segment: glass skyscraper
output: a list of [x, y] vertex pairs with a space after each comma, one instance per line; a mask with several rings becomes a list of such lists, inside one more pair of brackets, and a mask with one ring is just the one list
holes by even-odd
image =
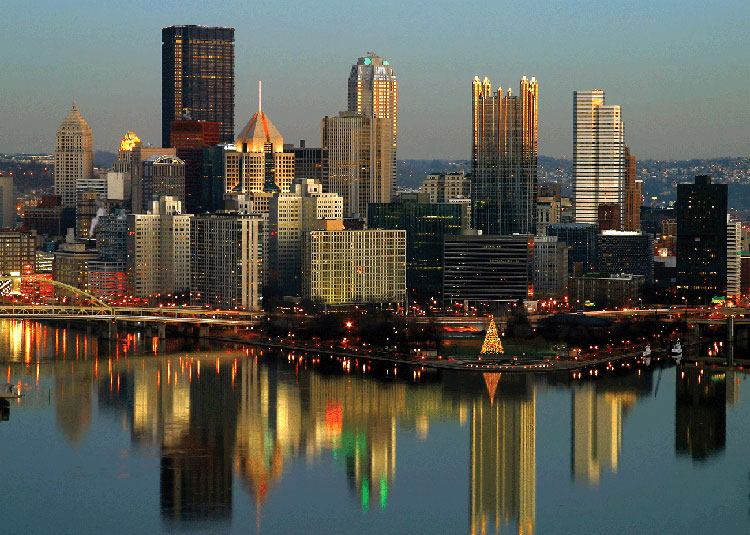
[[170, 130], [172, 121], [184, 119], [221, 122], [220, 143], [234, 143], [234, 28], [188, 26], [170, 26], [162, 29], [162, 147], [169, 147], [171, 140]]
[[537, 167], [537, 131], [538, 85], [534, 77], [529, 80], [524, 76], [520, 81], [520, 95], [513, 95], [510, 88], [506, 95], [501, 88], [494, 92], [488, 78], [475, 77], [472, 86], [472, 215], [473, 227], [489, 234], [536, 233]]

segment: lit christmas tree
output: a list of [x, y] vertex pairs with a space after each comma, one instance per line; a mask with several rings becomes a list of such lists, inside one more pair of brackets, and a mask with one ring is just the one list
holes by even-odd
[[480, 355], [485, 354], [501, 354], [505, 352], [497, 332], [496, 326], [493, 318], [492, 317], [486, 332], [486, 336], [483, 343], [480, 353]]

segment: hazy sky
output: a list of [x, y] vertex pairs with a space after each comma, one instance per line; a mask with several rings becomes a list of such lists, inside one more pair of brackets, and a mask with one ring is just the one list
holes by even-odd
[[470, 86], [473, 75], [489, 76], [495, 86], [517, 88], [521, 75], [536, 76], [540, 85], [539, 154], [558, 156], [572, 151], [572, 92], [576, 89], [605, 89], [607, 103], [622, 105], [628, 143], [638, 158], [681, 158], [723, 156], [750, 156], [750, 3], [745, 0], [633, 0], [629, 2], [556, 0], [544, 1], [373, 1], [331, 0], [280, 2], [109, 1], [3, 0], [0, 21], [0, 152], [52, 152], [56, 128], [68, 112], [74, 99], [93, 130], [95, 150], [115, 151], [123, 134], [132, 128], [145, 141], [160, 144], [161, 87], [161, 27], [175, 24], [226, 25], [236, 28], [236, 130], [241, 129], [257, 107], [257, 80], [263, 79], [264, 108], [288, 143], [304, 138], [310, 147], [320, 145], [320, 118], [346, 108], [346, 83], [351, 65], [368, 50], [390, 59], [399, 79], [399, 158], [469, 158]]

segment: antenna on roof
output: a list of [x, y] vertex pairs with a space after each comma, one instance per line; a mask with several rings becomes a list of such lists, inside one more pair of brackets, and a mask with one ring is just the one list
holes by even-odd
[[262, 109], [262, 81], [259, 80], [258, 99], [258, 112], [260, 113]]

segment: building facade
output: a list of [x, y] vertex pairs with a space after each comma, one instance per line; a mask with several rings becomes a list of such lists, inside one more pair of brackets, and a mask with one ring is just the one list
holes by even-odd
[[625, 168], [624, 189], [625, 197], [624, 220], [623, 230], [630, 231], [636, 231], [641, 229], [640, 218], [641, 207], [643, 203], [642, 191], [643, 187], [643, 181], [636, 179], [636, 157], [630, 153], [630, 149], [627, 145], [625, 148]]
[[726, 298], [738, 299], [741, 295], [741, 264], [742, 242], [742, 223], [738, 220], [731, 220], [727, 215], [727, 281]]
[[266, 282], [279, 289], [282, 295], [299, 296], [301, 291], [302, 234], [307, 231], [315, 230], [317, 223], [324, 220], [343, 222], [343, 199], [337, 193], [323, 193], [321, 184], [312, 179], [296, 178], [293, 182], [290, 192], [277, 194], [269, 199], [268, 236], [268, 258], [266, 273]]
[[538, 85], [535, 78], [528, 79], [524, 76], [520, 83], [520, 95], [513, 95], [510, 88], [506, 95], [501, 88], [494, 92], [488, 78], [475, 77], [472, 86], [472, 212], [473, 228], [480, 230], [485, 234], [536, 234], [537, 168], [537, 135]]
[[147, 211], [154, 201], [158, 201], [162, 197], [172, 197], [184, 205], [185, 201], [185, 162], [178, 157], [166, 155], [150, 156], [143, 164], [143, 174], [142, 178], [143, 192], [143, 211]]
[[460, 204], [440, 203], [427, 203], [403, 199], [399, 202], [370, 204], [368, 211], [368, 229], [406, 230], [406, 270], [408, 295], [409, 299], [418, 298], [437, 298], [442, 291], [443, 271], [443, 243], [445, 235], [457, 235], [469, 229], [466, 207]]
[[443, 298], [445, 307], [459, 303], [485, 308], [494, 308], [521, 300], [531, 299], [534, 295], [534, 237], [530, 235], [467, 235], [445, 235], [444, 250], [444, 265]]
[[448, 202], [452, 199], [463, 198], [470, 198], [471, 192], [470, 178], [466, 176], [463, 170], [462, 171], [445, 173], [437, 173], [429, 174], [422, 183], [420, 187], [420, 191], [428, 194], [430, 203], [443, 203]]
[[60, 245], [60, 248], [54, 253], [53, 268], [53, 280], [83, 290], [87, 290], [89, 285], [89, 262], [97, 260], [98, 254], [93, 250], [87, 250], [86, 245], [82, 242], [67, 242]]
[[159, 299], [171, 295], [187, 293], [190, 285], [190, 215], [182, 214], [180, 201], [170, 197], [163, 197], [152, 204], [152, 208], [147, 214], [128, 214], [127, 261], [129, 292], [131, 296], [142, 299]]
[[14, 228], [16, 219], [16, 199], [14, 190], [13, 177], [11, 176], [0, 176], [0, 228]]
[[695, 177], [694, 184], [685, 183], [677, 185], [676, 217], [677, 223], [677, 294], [691, 302], [707, 303], [715, 296], [725, 295], [727, 279], [727, 225], [726, 220], [728, 196], [728, 186], [724, 184], [713, 184], [710, 176], [700, 175]]
[[573, 117], [574, 197], [576, 223], [597, 223], [598, 207], [601, 203], [617, 204], [624, 212], [625, 160], [624, 127], [621, 117], [620, 106], [605, 106], [605, 92], [598, 90], [574, 91]]
[[539, 299], [561, 299], [567, 295], [568, 272], [568, 252], [567, 245], [555, 236], [537, 236], [534, 240], [534, 298]]
[[646, 284], [653, 283], [654, 266], [653, 261], [653, 239], [650, 234], [633, 231], [604, 230], [598, 237], [597, 254], [597, 271], [606, 275], [613, 275], [624, 273], [643, 276]]
[[219, 144], [221, 123], [213, 121], [182, 121], [173, 121], [170, 127], [170, 146], [175, 149], [177, 157], [185, 163], [185, 210], [189, 213], [198, 213], [209, 211], [207, 189], [203, 181], [203, 147], [210, 147]]
[[339, 305], [373, 303], [390, 304], [394, 306], [404, 305], [406, 290], [406, 233], [402, 230], [324, 230], [304, 233], [302, 264], [302, 294], [304, 298], [326, 305]]
[[32, 231], [14, 231], [5, 229], [0, 231], [0, 275], [9, 275], [13, 273], [34, 273], [36, 255], [35, 250], [36, 233]]
[[329, 163], [328, 150], [324, 148], [305, 147], [305, 140], [300, 140], [300, 147], [293, 148], [295, 163], [294, 168], [295, 178], [303, 178], [312, 179], [321, 184], [324, 191], [328, 191]]
[[396, 176], [392, 165], [393, 155], [392, 122], [387, 119], [351, 111], [353, 112], [340, 112], [338, 116], [325, 117], [322, 121], [322, 146], [328, 150], [329, 158], [329, 168], [328, 191], [339, 194], [344, 199], [344, 216], [348, 218], [357, 218], [366, 219], [368, 204], [376, 202], [390, 202]]
[[392, 177], [391, 188], [395, 187], [397, 169], [396, 165], [397, 157], [397, 132], [398, 86], [395, 72], [389, 61], [369, 51], [366, 56], [358, 58], [357, 63], [352, 66], [348, 82], [348, 111], [386, 120], [390, 123], [391, 151], [388, 152], [390, 158], [382, 161], [387, 173]]
[[192, 219], [190, 225], [191, 258], [190, 265], [190, 304], [196, 306], [208, 305], [212, 308], [256, 310], [261, 309], [264, 259], [264, 242], [265, 222], [263, 218], [246, 214], [226, 212], [224, 213], [195, 215]]
[[643, 275], [634, 275], [628, 274], [612, 275], [586, 274], [588, 275], [569, 277], [569, 304], [577, 310], [582, 310], [587, 307], [594, 307], [598, 309], [611, 308], [632, 307], [638, 305], [639, 301], [640, 291], [645, 281]]
[[74, 102], [72, 109], [57, 130], [56, 141], [54, 177], [54, 194], [60, 196], [63, 207], [76, 207], [76, 194], [79, 184], [93, 176], [93, 138], [91, 129], [80, 113]]
[[599, 230], [597, 224], [579, 223], [560, 223], [547, 225], [547, 236], [557, 236], [559, 242], [563, 242], [567, 245], [568, 253], [568, 273], [573, 274], [575, 266], [579, 266], [582, 273], [587, 273], [596, 269], [597, 261], [597, 246]]
[[221, 123], [220, 142], [231, 143], [234, 139], [235, 76], [234, 71], [234, 28], [211, 27], [188, 25], [162, 28], [162, 146], [168, 147], [171, 141], [171, 123], [186, 117], [194, 121], [208, 121]]

